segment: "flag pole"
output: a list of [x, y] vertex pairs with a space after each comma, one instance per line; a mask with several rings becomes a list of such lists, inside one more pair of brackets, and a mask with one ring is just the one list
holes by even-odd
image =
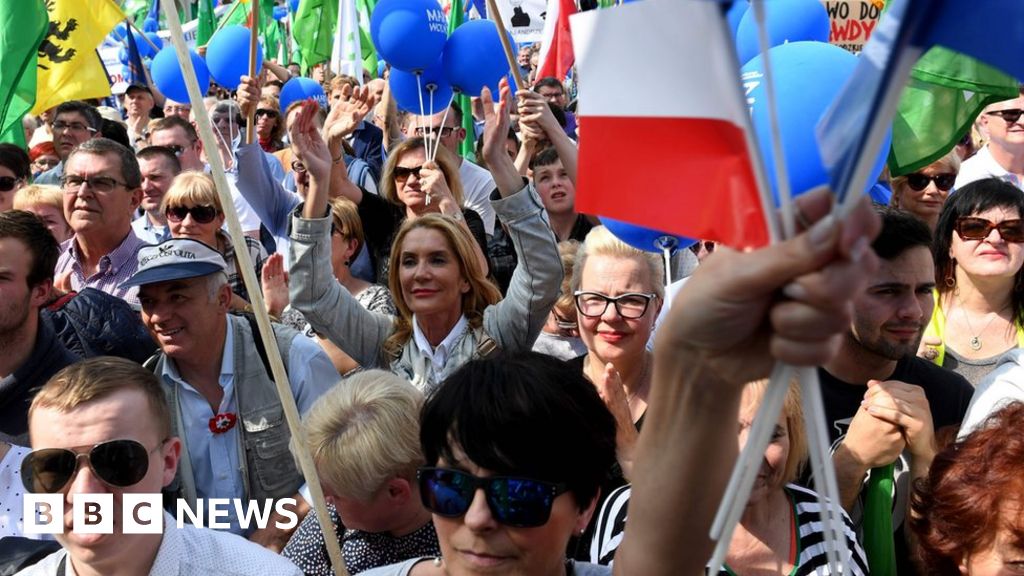
[[237, 2], [232, 5], [230, 10], [222, 17], [220, 22], [217, 27], [203, 46], [197, 46], [197, 52], [201, 49], [205, 49], [216, 35], [218, 33], [224, 28], [232, 15], [241, 3], [242, 2]]
[[145, 42], [148, 43], [155, 53], [160, 51], [160, 48], [148, 37], [144, 31], [139, 29], [128, 17], [125, 20], [129, 27], [134, 28]]
[[[250, 16], [251, 20], [249, 55], [249, 67], [248, 74], [250, 78], [255, 78], [258, 71], [256, 70], [257, 60], [259, 21], [260, 13], [259, 4], [259, 0], [251, 0]], [[252, 143], [255, 135], [255, 109], [252, 114], [246, 118], [247, 122], [245, 140], [246, 145]]]
[[500, 13], [495, 0], [487, 0], [488, 11], [497, 26], [501, 43], [516, 85], [516, 91], [526, 90], [528, 88], [522, 77], [512, 50], [511, 44]]
[[[220, 154], [210, 154], [208, 160], [219, 197], [227, 220], [228, 228], [244, 283], [248, 290], [260, 335], [267, 349], [267, 357], [289, 430], [294, 442], [295, 452], [312, 497], [311, 507], [319, 522], [334, 572], [337, 576], [349, 576], [343, 560], [334, 524], [330, 518], [317, 471], [307, 445], [299, 414], [277, 342], [272, 329], [253, 264], [246, 248], [245, 238], [230, 194], [222, 160]], [[172, 42], [180, 63], [200, 138], [206, 150], [217, 150], [217, 145], [209, 115], [204, 106], [190, 55], [184, 40], [175, 2], [163, 2], [162, 6], [167, 18]]]

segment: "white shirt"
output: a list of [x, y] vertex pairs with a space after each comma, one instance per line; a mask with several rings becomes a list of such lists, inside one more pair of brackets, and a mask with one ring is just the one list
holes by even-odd
[[148, 244], [155, 245], [171, 238], [168, 226], [158, 226], [153, 224], [146, 213], [132, 221], [132, 227], [138, 237]]
[[490, 196], [496, 185], [489, 171], [467, 160], [462, 160], [459, 171], [463, 192], [464, 207], [471, 209], [478, 213], [483, 221], [485, 231], [488, 236], [493, 235], [496, 215], [490, 201]]
[[955, 188], [959, 189], [969, 183], [986, 178], [995, 177], [1010, 183], [1024, 191], [1024, 183], [1019, 175], [1010, 173], [992, 157], [988, 143], [973, 156], [962, 163], [955, 182]]
[[[302, 576], [301, 570], [284, 557], [238, 536], [185, 524], [182, 528], [178, 528], [174, 518], [165, 512], [163, 538], [148, 575], [157, 576]], [[70, 576], [76, 573], [69, 558], [64, 573], [57, 574], [59, 563], [67, 556], [66, 550], [62, 549], [44, 558], [36, 564], [19, 572], [16, 576]]]
[[445, 365], [452, 347], [465, 330], [468, 328], [468, 319], [463, 315], [448, 334], [436, 348], [431, 345], [422, 331], [414, 315], [412, 320], [414, 340], [417, 347], [422, 354], [430, 360], [434, 371], [440, 371]]

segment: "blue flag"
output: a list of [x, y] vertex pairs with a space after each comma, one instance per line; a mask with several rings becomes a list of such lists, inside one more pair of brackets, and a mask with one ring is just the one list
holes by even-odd
[[123, 71], [124, 81], [129, 85], [135, 84], [147, 86], [146, 72], [136, 43], [134, 34], [126, 34], [127, 50], [127, 64], [124, 65]]

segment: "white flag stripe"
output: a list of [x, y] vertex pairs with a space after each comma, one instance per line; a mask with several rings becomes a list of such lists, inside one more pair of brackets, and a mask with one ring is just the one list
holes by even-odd
[[363, 72], [361, 42], [357, 12], [355, 5], [355, 0], [340, 0], [338, 7], [338, 16], [331, 60], [331, 70], [336, 74], [345, 74], [355, 77], [359, 83], [363, 84]]
[[[608, 9], [582, 12], [571, 16], [572, 37], [580, 79], [580, 114], [586, 116], [682, 117], [719, 119], [746, 126], [748, 111], [739, 88], [727, 98], [718, 90], [703, 90], [704, 86], [737, 84], [735, 56], [731, 50], [716, 49], [732, 43], [723, 24], [720, 4], [707, 0], [645, 0]], [[649, 82], [642, 94], [628, 87], [627, 69], [630, 76]]]

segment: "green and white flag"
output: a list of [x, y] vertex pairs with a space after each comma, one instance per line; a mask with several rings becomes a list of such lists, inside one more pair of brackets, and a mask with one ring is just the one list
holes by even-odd
[[340, 0], [331, 59], [331, 69], [335, 74], [353, 76], [361, 85], [363, 82], [363, 70], [361, 40], [361, 34], [356, 7], [355, 0]]
[[47, 33], [49, 22], [48, 14], [42, 0], [19, 0], [0, 3], [0, 141], [13, 143], [22, 147], [26, 146], [21, 120], [32, 108], [36, 102], [37, 80], [37, 50]]
[[299, 47], [302, 60], [301, 64], [304, 71], [318, 64], [329, 61], [332, 56], [334, 40], [334, 31], [337, 23], [338, 13], [338, 0], [301, 0], [293, 22], [293, 35]]

